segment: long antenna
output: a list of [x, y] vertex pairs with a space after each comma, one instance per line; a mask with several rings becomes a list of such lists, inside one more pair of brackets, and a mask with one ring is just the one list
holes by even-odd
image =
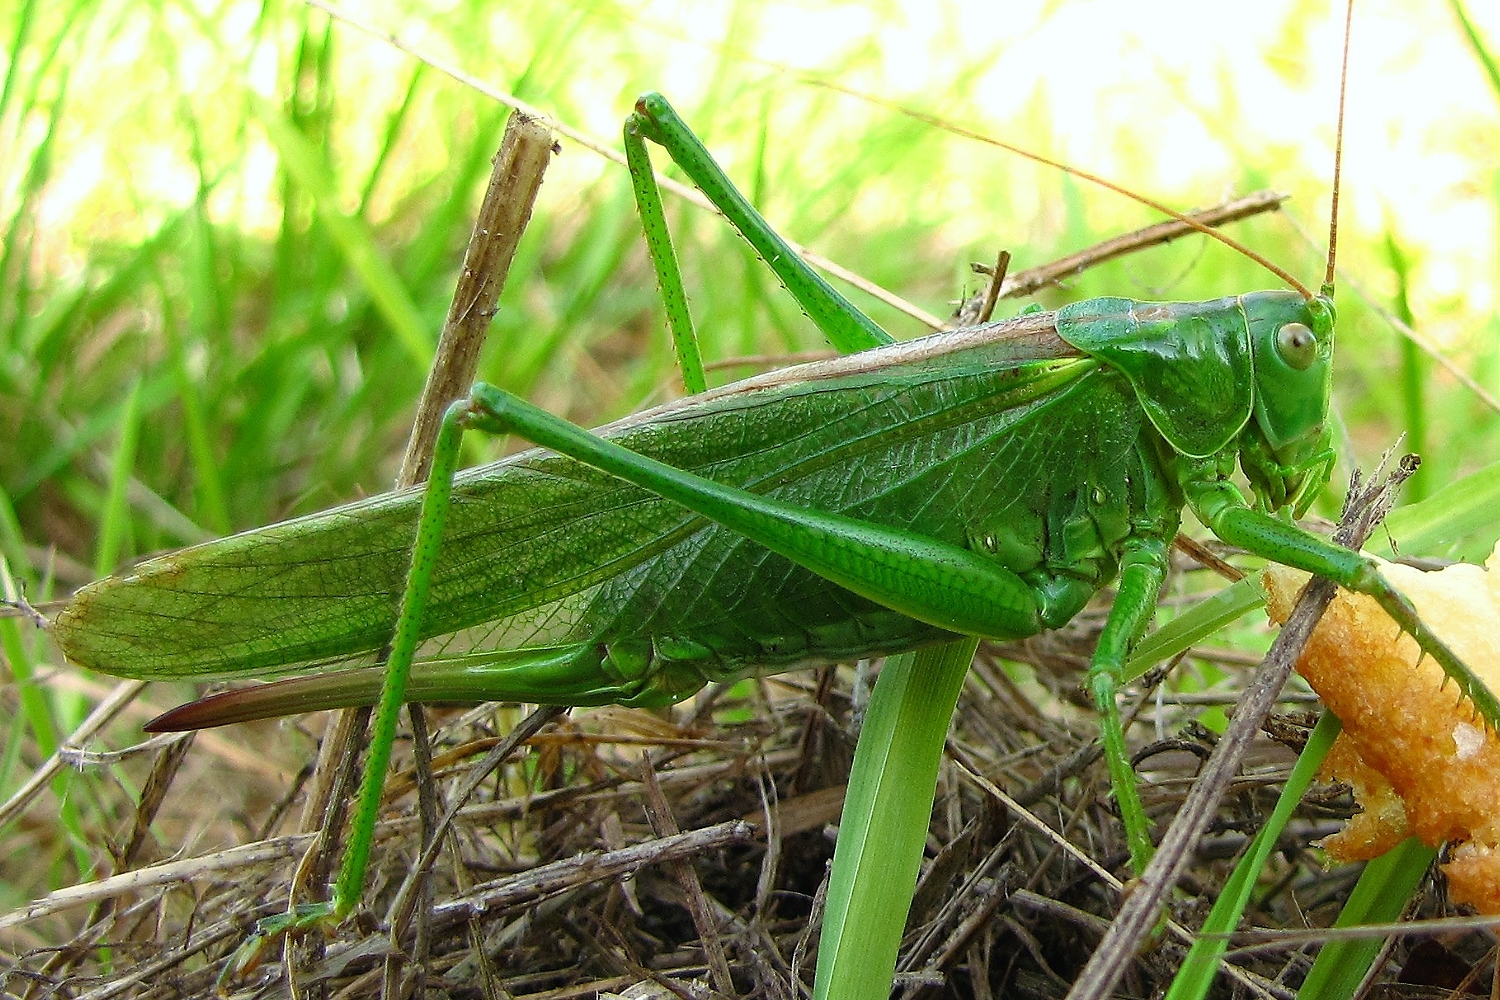
[[959, 136], [993, 146], [1102, 187], [1170, 217], [1224, 244], [1270, 272], [1309, 300], [1314, 297], [1307, 287], [1287, 271], [1233, 238], [1162, 203], [1101, 176], [997, 139], [927, 113], [878, 96], [859, 91], [828, 80], [809, 78], [808, 82], [891, 110]]
[[1348, 0], [1347, 6], [1336, 131], [1335, 155], [1330, 212], [1330, 222], [1327, 265], [1322, 293], [1331, 297], [1334, 288], [1342, 155], [1349, 56], [1354, 0]]

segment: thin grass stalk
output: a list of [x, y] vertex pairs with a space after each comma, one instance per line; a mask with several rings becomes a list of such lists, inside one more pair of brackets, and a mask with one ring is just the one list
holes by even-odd
[[865, 1000], [889, 996], [899, 943], [913, 897], [934, 800], [938, 767], [956, 701], [978, 645], [976, 639], [965, 639], [888, 659], [877, 681], [861, 732], [849, 781], [830, 880], [814, 988], [814, 1000]]

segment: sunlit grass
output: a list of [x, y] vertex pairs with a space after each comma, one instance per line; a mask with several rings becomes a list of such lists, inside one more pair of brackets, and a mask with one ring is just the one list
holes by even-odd
[[[102, 502], [96, 463], [131, 384], [140, 377], [142, 414], [162, 431], [143, 440], [135, 476], [167, 504], [137, 527], [120, 554], [136, 554], [256, 523], [384, 487], [419, 376], [420, 332], [436, 329], [502, 109], [385, 46], [292, 5], [261, 19], [257, 5], [229, 4], [203, 17], [168, 4], [159, 17], [127, 5], [87, 6], [79, 18], [36, 6], [5, 122], [9, 265], [8, 407], [16, 444], [0, 470], [33, 540], [48, 539], [85, 565], [95, 563], [90, 511]], [[1300, 116], [1268, 151], [1234, 121], [1261, 105], [1223, 80], [1211, 94], [1197, 92], [1223, 40], [1178, 55], [1141, 49], [1149, 20], [1120, 44], [1133, 56], [1170, 71], [1162, 114], [1134, 69], [1114, 84], [1085, 66], [1049, 71], [1034, 51], [1082, 16], [1070, 8], [1017, 20], [1017, 39], [976, 47], [957, 23], [929, 27], [917, 41], [879, 51], [838, 26], [847, 15], [765, 10], [729, 22], [664, 10], [588, 6], [484, 13], [456, 8], [437, 18], [386, 10], [386, 25], [611, 143], [633, 95], [648, 86], [666, 89], [783, 230], [937, 312], [962, 290], [962, 262], [1009, 246], [1024, 265], [1150, 219], [1146, 211], [1031, 165], [797, 81], [747, 54], [762, 51], [817, 76], [892, 96], [1100, 170], [1187, 207], [1255, 183], [1296, 190], [1295, 211], [1319, 242], [1329, 163], [1306, 154], [1308, 131], [1325, 141], [1334, 105], [1325, 51], [1298, 50], [1319, 72], [1292, 72], [1285, 52], [1242, 74], [1279, 107], [1295, 93]], [[485, 373], [587, 420], [631, 409], [669, 381], [628, 201], [616, 168], [572, 146], [552, 170], [529, 248], [508, 292]], [[811, 336], [713, 219], [695, 218], [678, 227], [711, 357], [807, 347]], [[1466, 302], [1449, 302], [1459, 319], [1434, 314], [1432, 273], [1456, 266], [1436, 249], [1411, 243], [1398, 213], [1367, 249], [1347, 229], [1343, 260], [1384, 306], [1397, 278], [1385, 237], [1410, 260], [1404, 291], [1419, 323], [1483, 376], [1494, 364]], [[1190, 243], [1086, 276], [1074, 292], [1189, 298], [1262, 286], [1270, 280], [1219, 249]], [[1402, 426], [1395, 384], [1381, 375], [1398, 349], [1395, 336], [1355, 315], [1345, 326], [1340, 389], [1358, 455], [1367, 456]], [[387, 290], [357, 278], [322, 217], [343, 212], [387, 259], [407, 316], [380, 307]], [[1313, 281], [1320, 252], [1276, 220], [1241, 227], [1243, 238]], [[1477, 415], [1459, 391], [1451, 420], [1440, 406], [1429, 418], [1436, 440]], [[287, 136], [299, 136], [309, 158], [293, 181]], [[1466, 463], [1430, 448], [1438, 482]], [[877, 308], [878, 317], [906, 337], [920, 330]], [[1380, 20], [1364, 30], [1367, 47], [1383, 54]], [[1351, 184], [1352, 222], [1371, 194]], [[1013, 65], [1013, 91], [997, 95], [996, 78]], [[1079, 126], [1091, 93], [1100, 127]], [[1371, 175], [1354, 146], [1350, 179]], [[803, 24], [827, 25], [826, 38], [802, 38]], [[560, 398], [578, 383], [591, 385], [587, 398]]]

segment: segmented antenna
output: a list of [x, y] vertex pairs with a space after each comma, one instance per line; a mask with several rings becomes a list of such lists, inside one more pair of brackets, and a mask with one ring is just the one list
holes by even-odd
[[1321, 294], [1332, 297], [1334, 288], [1342, 155], [1342, 141], [1344, 130], [1348, 69], [1354, 0], [1348, 0], [1346, 7], [1346, 18], [1336, 130], [1335, 154], [1331, 198], [1327, 266]]

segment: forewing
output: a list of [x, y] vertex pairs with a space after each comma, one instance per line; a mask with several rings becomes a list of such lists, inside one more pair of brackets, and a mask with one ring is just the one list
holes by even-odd
[[[828, 591], [830, 586], [653, 495], [557, 455], [535, 451], [464, 473], [458, 482], [424, 628], [427, 654], [611, 640], [625, 634], [683, 634], [696, 613], [762, 630], [778, 601], [794, 605]], [[264, 675], [308, 662], [355, 658], [379, 649], [390, 636], [421, 497], [410, 491], [379, 497], [173, 553], [82, 590], [54, 624], [55, 635], [73, 661], [116, 675], [156, 678]], [[625, 445], [684, 469], [800, 502], [853, 511], [932, 466], [934, 435], [959, 434], [981, 417], [1020, 412], [1073, 379], [1088, 362], [1042, 360], [1055, 348], [1016, 345], [1002, 338], [931, 353], [905, 345], [889, 354], [808, 369], [805, 377], [785, 372], [663, 408], [603, 430]], [[787, 635], [806, 632], [789, 611]]]

